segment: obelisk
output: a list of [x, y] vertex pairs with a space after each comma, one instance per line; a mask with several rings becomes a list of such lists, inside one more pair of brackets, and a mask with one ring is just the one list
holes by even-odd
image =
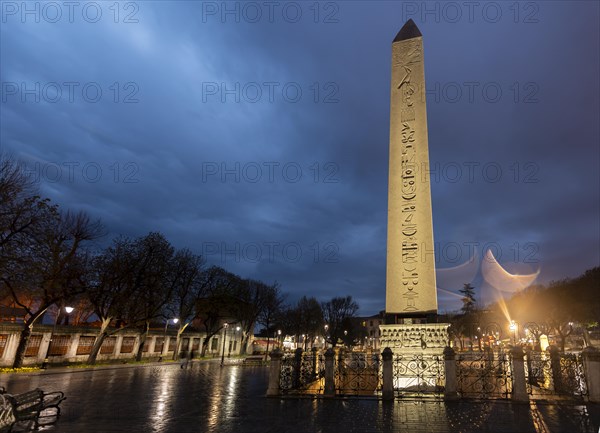
[[401, 29], [392, 43], [392, 61], [391, 84], [389, 164], [386, 291], [386, 323], [424, 323], [437, 314], [437, 303], [431, 198], [429, 175], [428, 141], [423, 48], [422, 34], [411, 18]]

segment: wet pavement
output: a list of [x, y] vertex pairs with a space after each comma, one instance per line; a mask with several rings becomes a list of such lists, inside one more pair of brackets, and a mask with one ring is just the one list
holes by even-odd
[[502, 400], [480, 402], [464, 401], [453, 402], [413, 400], [388, 403], [372, 399], [293, 399], [265, 398], [268, 372], [267, 367], [246, 367], [235, 365], [220, 367], [219, 363], [201, 362], [183, 371], [177, 364], [154, 365], [92, 371], [61, 371], [38, 374], [0, 375], [0, 383], [11, 393], [18, 393], [38, 387], [48, 391], [63, 391], [68, 398], [62, 405], [62, 416], [52, 431], [68, 433], [156, 432], [189, 433], [217, 432], [221, 433], [372, 432], [563, 432], [568, 433], [583, 432], [598, 433], [600, 426], [600, 405], [581, 405], [550, 403], [514, 404]]

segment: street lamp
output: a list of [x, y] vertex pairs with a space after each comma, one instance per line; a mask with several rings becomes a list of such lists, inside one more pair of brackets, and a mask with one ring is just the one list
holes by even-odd
[[[239, 327], [241, 326], [236, 326], [233, 341], [237, 340], [237, 335], [241, 328]], [[232, 341], [230, 341], [230, 343], [228, 347], [228, 358], [232, 357], [231, 356], [232, 345]]]
[[[53, 342], [53, 338], [60, 314], [60, 308], [59, 308], [56, 314], [56, 315], [53, 327], [51, 333], [49, 342], [47, 347], [46, 352], [43, 363], [42, 363], [41, 367], [42, 369], [46, 369], [49, 361], [48, 358], [51, 348]], [[68, 306], [64, 308], [67, 315], [73, 312], [75, 308]]]
[[[169, 321], [172, 319], [167, 319], [165, 325], [164, 334], [165, 339], [168, 327]], [[178, 318], [172, 318], [173, 324], [177, 324], [179, 320]]]
[[225, 365], [224, 364], [225, 345], [226, 341], [226, 335], [227, 329], [229, 325], [228, 323], [225, 323], [223, 327], [223, 342], [222, 351], [221, 366]]
[[69, 325], [69, 314], [71, 314], [74, 310], [74, 308], [69, 306], [66, 306], [65, 309], [65, 311], [67, 314], [65, 322], [65, 325]]
[[[241, 329], [241, 327], [240, 326], [236, 326], [235, 330], [234, 341], [237, 341], [238, 339], [238, 334]], [[231, 344], [230, 342], [228, 356], [229, 358], [231, 354]], [[241, 347], [241, 340], [240, 342], [240, 349]], [[242, 352], [238, 351], [238, 354]]]

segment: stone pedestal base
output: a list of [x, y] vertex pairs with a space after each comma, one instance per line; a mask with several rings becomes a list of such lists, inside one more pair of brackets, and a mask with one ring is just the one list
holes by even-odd
[[394, 354], [420, 353], [421, 354], [442, 355], [445, 347], [448, 345], [448, 327], [451, 325], [447, 323], [431, 323], [427, 324], [409, 324], [387, 325], [380, 325], [380, 336], [381, 348], [389, 347]]

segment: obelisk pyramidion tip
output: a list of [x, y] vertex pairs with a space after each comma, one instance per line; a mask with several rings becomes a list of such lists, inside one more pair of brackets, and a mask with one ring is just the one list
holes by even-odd
[[409, 19], [400, 30], [396, 36], [393, 42], [395, 42], [421, 37], [422, 35], [420, 31], [417, 26], [412, 19]]

